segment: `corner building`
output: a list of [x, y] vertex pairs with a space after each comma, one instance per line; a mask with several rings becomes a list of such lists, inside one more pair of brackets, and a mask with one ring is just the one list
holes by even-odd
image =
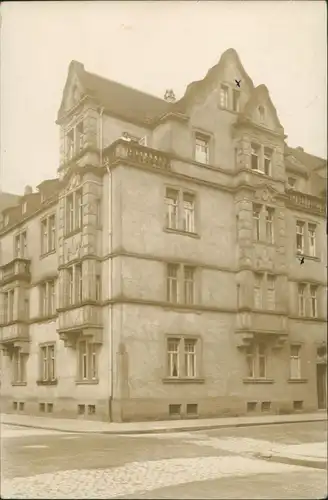
[[87, 72], [81, 63], [71, 62], [57, 120], [61, 135], [60, 160], [57, 178], [43, 181], [34, 193], [28, 186], [16, 205], [2, 210], [1, 243], [1, 395], [3, 411], [120, 421], [254, 414], [263, 412], [284, 413], [327, 408], [326, 287], [326, 160], [308, 154], [301, 148], [291, 148], [265, 85], [254, 86], [233, 49], [227, 50], [202, 80], [190, 84], [178, 102], [170, 90], [163, 100]]

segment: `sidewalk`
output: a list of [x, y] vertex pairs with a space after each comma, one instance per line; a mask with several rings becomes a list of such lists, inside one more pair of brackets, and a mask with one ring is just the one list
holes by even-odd
[[149, 434], [154, 433], [191, 431], [253, 426], [273, 424], [308, 422], [327, 421], [327, 416], [326, 412], [317, 412], [319, 413], [284, 415], [273, 415], [245, 417], [199, 419], [147, 422], [119, 423], [114, 423], [83, 419], [64, 419], [12, 414], [1, 414], [1, 424], [6, 424], [16, 426], [28, 427], [74, 433], [91, 433], [114, 434]]
[[293, 465], [298, 465], [327, 470], [327, 441], [323, 442], [311, 443], [304, 443], [295, 445], [275, 446], [269, 451], [265, 453], [259, 453], [257, 457], [262, 458], [278, 463], [285, 463]]

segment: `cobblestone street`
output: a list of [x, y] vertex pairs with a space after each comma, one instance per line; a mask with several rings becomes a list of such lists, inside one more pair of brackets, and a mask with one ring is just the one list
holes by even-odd
[[326, 423], [319, 422], [255, 427], [246, 429], [225, 429], [203, 432], [122, 436], [71, 434], [47, 430], [30, 429], [6, 426], [2, 426], [2, 475], [1, 498], [172, 498], [309, 498], [325, 498], [327, 490], [327, 471], [289, 464], [275, 463], [255, 458], [254, 452], [292, 446], [318, 446], [326, 441]]

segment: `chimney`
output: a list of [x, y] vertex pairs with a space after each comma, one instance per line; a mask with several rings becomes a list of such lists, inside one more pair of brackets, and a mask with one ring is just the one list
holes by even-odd
[[301, 151], [299, 152], [304, 152], [304, 148], [299, 146], [295, 148], [297, 149], [295, 150]]
[[28, 195], [33, 193], [33, 190], [31, 186], [27, 185], [24, 190], [24, 196]]
[[170, 102], [172, 103], [176, 101], [176, 99], [175, 95], [173, 91], [173, 89], [167, 89], [165, 92], [164, 99], [165, 101]]

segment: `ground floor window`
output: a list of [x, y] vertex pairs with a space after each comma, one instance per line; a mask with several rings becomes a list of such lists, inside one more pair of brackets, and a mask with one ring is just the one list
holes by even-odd
[[96, 344], [88, 340], [80, 340], [77, 345], [78, 365], [78, 380], [83, 381], [94, 381], [98, 379], [98, 348]]
[[26, 382], [26, 364], [27, 356], [26, 354], [21, 352], [20, 348], [15, 348], [13, 352], [12, 358], [13, 376], [13, 383], [22, 383]]

